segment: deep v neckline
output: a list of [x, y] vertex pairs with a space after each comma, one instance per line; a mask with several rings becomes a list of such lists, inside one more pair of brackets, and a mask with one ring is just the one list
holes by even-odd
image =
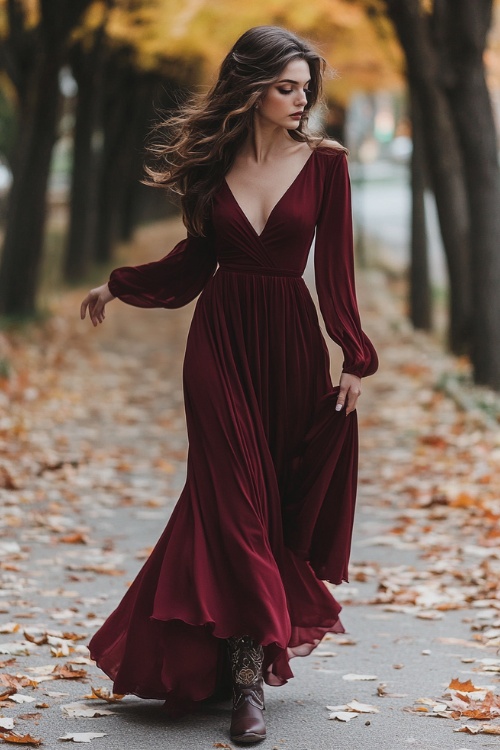
[[297, 182], [305, 170], [314, 155], [316, 149], [314, 147], [311, 153], [293, 180], [272, 208], [269, 214], [262, 230], [259, 234], [241, 207], [230, 187], [225, 177], [224, 178], [224, 183], [237, 208], [254, 234], [258, 239], [262, 238], [274, 213], [278, 207], [292, 188]]

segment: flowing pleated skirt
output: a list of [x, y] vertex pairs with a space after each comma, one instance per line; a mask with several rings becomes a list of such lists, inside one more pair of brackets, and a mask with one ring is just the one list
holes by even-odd
[[184, 367], [184, 390], [189, 443], [186, 484], [161, 538], [115, 611], [109, 617], [90, 641], [91, 656], [113, 680], [115, 692], [161, 699], [172, 713], [187, 709], [222, 690], [229, 680], [225, 641], [231, 635], [248, 635], [264, 646], [266, 683], [280, 686], [293, 676], [288, 659], [310, 653], [328, 631], [341, 632], [340, 607], [321, 578], [338, 584], [347, 578], [357, 476], [357, 415], [334, 411], [337, 393], [330, 380], [328, 354], [312, 299], [301, 277], [218, 270], [199, 297], [188, 338]]

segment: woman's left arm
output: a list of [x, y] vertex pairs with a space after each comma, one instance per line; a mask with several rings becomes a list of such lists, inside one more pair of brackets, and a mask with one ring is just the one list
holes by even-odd
[[328, 334], [342, 348], [344, 356], [337, 407], [347, 402], [346, 414], [353, 410], [361, 391], [361, 378], [373, 374], [378, 369], [378, 359], [374, 346], [362, 330], [355, 289], [351, 194], [347, 160], [344, 152], [331, 149], [331, 153], [325, 153], [324, 191], [316, 228], [315, 253], [315, 279], [320, 308]]

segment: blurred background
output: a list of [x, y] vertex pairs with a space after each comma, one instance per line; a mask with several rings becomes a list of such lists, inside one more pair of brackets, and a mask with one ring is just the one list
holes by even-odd
[[145, 142], [159, 111], [171, 112], [186, 93], [212, 84], [219, 63], [237, 37], [252, 25], [271, 24], [283, 25], [312, 40], [334, 68], [326, 83], [327, 108], [317, 114], [321, 125], [350, 149], [357, 264], [377, 268], [401, 282], [406, 301], [405, 311], [414, 327], [438, 332], [444, 347], [471, 360], [475, 381], [500, 389], [500, 194], [498, 164], [498, 131], [500, 124], [500, 5], [492, 0], [307, 0], [255, 0], [247, 6], [231, 0], [0, 0], [0, 314], [4, 323], [36, 315], [50, 307], [50, 296], [71, 285], [100, 284], [125, 243], [129, 242], [139, 224], [162, 220], [177, 213], [162, 193], [140, 185]]

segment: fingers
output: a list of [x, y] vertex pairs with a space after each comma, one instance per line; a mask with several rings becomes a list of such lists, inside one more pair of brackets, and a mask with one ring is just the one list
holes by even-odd
[[346, 387], [341, 387], [337, 398], [337, 401], [335, 409], [336, 411], [340, 411], [344, 406], [346, 402], [349, 389]]
[[89, 307], [89, 314], [94, 327], [103, 322], [103, 312], [104, 306], [98, 296], [91, 304]]
[[85, 319], [87, 307], [88, 307], [91, 297], [89, 293], [82, 302], [81, 305], [80, 312], [80, 316], [82, 320]]
[[357, 401], [361, 393], [361, 381], [359, 377], [347, 373], [343, 373], [340, 380], [339, 389], [336, 406], [336, 411], [340, 411], [344, 409], [347, 416], [356, 409]]
[[361, 394], [361, 389], [354, 386], [350, 386], [352, 387], [348, 390], [347, 401], [346, 416], [356, 409], [357, 400]]
[[102, 299], [101, 295], [92, 290], [82, 302], [80, 310], [80, 314], [82, 321], [85, 317], [88, 308], [89, 317], [94, 327], [103, 322], [105, 318], [105, 303]]

